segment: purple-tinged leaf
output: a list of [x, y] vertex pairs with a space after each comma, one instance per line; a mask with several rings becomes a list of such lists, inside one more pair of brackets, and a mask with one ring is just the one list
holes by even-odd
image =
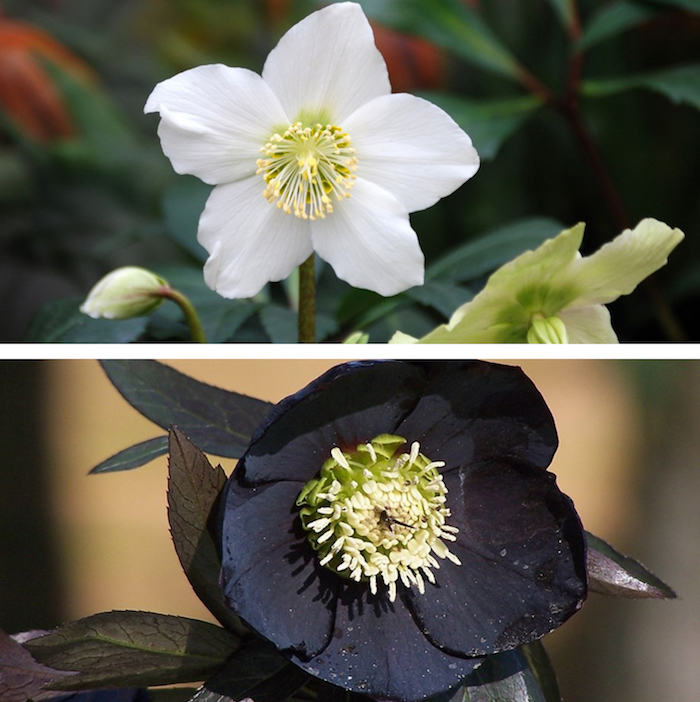
[[212, 534], [213, 530], [212, 520], [221, 490], [226, 482], [226, 475], [220, 466], [213, 468], [206, 456], [179, 430], [173, 426], [169, 437], [168, 516], [172, 538], [179, 560], [195, 592], [212, 614], [228, 629], [243, 635], [247, 631], [238, 618], [225, 606], [219, 582], [220, 561]]
[[36, 700], [44, 699], [52, 694], [44, 691], [44, 687], [66, 677], [73, 675], [70, 671], [54, 669], [38, 662], [23, 646], [10, 636], [0, 630], [0, 699], [4, 702], [25, 702], [30, 698]]
[[676, 592], [634, 559], [621, 554], [600, 538], [586, 532], [586, 538], [588, 547], [587, 556], [587, 567], [589, 579], [589, 587], [591, 591], [606, 595], [633, 598], [676, 598]]
[[157, 685], [203, 680], [219, 669], [240, 644], [238, 638], [221, 628], [205, 622], [174, 616], [139, 611], [114, 611], [95, 615], [61, 626], [45, 635], [25, 643], [25, 647], [39, 662], [59, 670], [74, 670], [77, 674], [52, 682], [52, 690], [85, 690], [102, 687], [123, 687]]
[[121, 451], [109, 458], [99, 464], [90, 471], [90, 474], [95, 474], [130, 470], [141, 466], [167, 453], [168, 449], [168, 436], [160, 436], [139, 443]]
[[230, 458], [239, 458], [247, 447], [253, 433], [272, 407], [271, 403], [202, 383], [158, 362], [147, 360], [114, 360], [101, 363], [110, 380], [129, 403], [142, 414], [162, 428], [167, 429], [172, 425], [179, 426], [203, 451]]

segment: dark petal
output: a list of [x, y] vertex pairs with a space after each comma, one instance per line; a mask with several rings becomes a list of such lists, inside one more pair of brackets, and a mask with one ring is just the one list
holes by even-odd
[[462, 561], [460, 566], [444, 560], [436, 573], [436, 586], [427, 586], [425, 596], [412, 589], [407, 594], [409, 604], [420, 627], [435, 644], [457, 654], [480, 655], [507, 650], [540, 637], [557, 627], [581, 607], [586, 595], [585, 541], [581, 525], [572, 503], [556, 486], [554, 475], [518, 460], [506, 460], [485, 462], [444, 475], [452, 515], [446, 522], [460, 529], [455, 543], [449, 544], [450, 550]]
[[296, 513], [295, 500], [304, 484], [291, 482], [282, 482], [255, 488], [242, 488], [229, 479], [223, 511], [222, 562], [221, 583], [228, 606], [254, 629], [274, 643], [279, 649], [293, 651], [301, 657], [314, 656], [326, 646], [331, 635], [335, 609], [336, 577], [328, 570], [321, 567], [302, 530]]
[[445, 471], [473, 462], [506, 456], [519, 457], [545, 469], [549, 465], [558, 445], [557, 433], [551, 413], [538, 390], [520, 368], [477, 361], [462, 362], [431, 362], [421, 364], [427, 375], [428, 383], [420, 402], [395, 432], [411, 441], [420, 441], [422, 452], [432, 460], [441, 460], [446, 462]]
[[255, 436], [237, 471], [239, 481], [248, 485], [278, 480], [299, 480], [305, 483], [317, 474], [333, 447], [354, 448], [382, 433], [393, 433], [400, 422], [415, 406], [425, 384], [424, 372], [413, 364], [390, 361], [354, 362], [335, 367], [295, 395], [287, 398], [277, 405]]
[[392, 604], [381, 594], [372, 596], [367, 585], [345, 580], [342, 585], [332, 639], [327, 648], [319, 655], [307, 662], [291, 658], [311, 674], [341, 687], [378, 699], [414, 701], [441, 692], [457, 684], [483, 661], [479, 658], [467, 659], [446, 654], [434, 647], [419, 630], [405, 604], [399, 598]]

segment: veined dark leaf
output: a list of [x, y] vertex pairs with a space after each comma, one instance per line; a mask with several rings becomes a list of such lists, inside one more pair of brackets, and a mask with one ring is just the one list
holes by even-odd
[[[272, 343], [295, 343], [298, 339], [298, 314], [292, 310], [275, 304], [268, 304], [260, 309], [260, 320]], [[318, 313], [316, 314], [317, 340], [322, 341], [337, 330], [337, 323], [329, 316]]]
[[259, 639], [250, 643], [232, 656], [223, 669], [207, 681], [203, 687], [191, 698], [191, 702], [222, 702], [249, 699], [259, 702], [283, 702], [312, 678], [303, 670], [286, 659], [270, 644]]
[[272, 406], [270, 403], [202, 383], [158, 362], [145, 360], [115, 360], [102, 362], [103, 368], [114, 385], [132, 406], [153, 422], [165, 429], [173, 425], [179, 426], [202, 451], [230, 458], [239, 458], [245, 450], [253, 433]]
[[606, 595], [633, 598], [675, 598], [676, 594], [671, 588], [634, 559], [621, 554], [604, 541], [586, 531], [586, 538], [588, 547], [587, 558], [587, 567], [589, 578], [589, 587], [591, 591]]
[[132, 611], [115, 611], [94, 615], [59, 627], [46, 635], [23, 644], [40, 663], [62, 670], [75, 670], [77, 674], [52, 682], [52, 690], [85, 690], [100, 687], [119, 687], [155, 685], [202, 680], [220, 668], [239, 645], [239, 639], [224, 629], [202, 621], [155, 613]]
[[411, 288], [406, 291], [405, 295], [422, 304], [431, 307], [447, 318], [449, 318], [456, 309], [473, 298], [473, 292], [463, 287], [448, 283], [443, 283], [435, 281], [428, 281], [424, 285]]
[[226, 481], [226, 475], [220, 466], [214, 468], [203, 453], [187, 439], [185, 435], [176, 428], [171, 428], [169, 440], [168, 515], [172, 538], [180, 562], [195, 592], [212, 614], [229, 630], [244, 635], [247, 631], [240, 621], [224, 604], [218, 581], [220, 568], [220, 561], [212, 534], [212, 518], [218, 499]]
[[692, 64], [662, 70], [647, 74], [639, 74], [616, 78], [587, 80], [582, 83], [581, 88], [582, 94], [588, 97], [600, 97], [616, 94], [630, 89], [645, 88], [662, 94], [674, 103], [687, 104], [700, 110], [700, 64]]
[[160, 436], [139, 443], [121, 451], [97, 465], [89, 472], [92, 474], [115, 472], [129, 470], [139, 467], [167, 453], [168, 447], [168, 436]]
[[555, 672], [549, 657], [541, 640], [537, 640], [519, 647], [525, 657], [544, 695], [546, 702], [561, 702], [561, 694]]
[[561, 223], [549, 218], [530, 218], [516, 221], [485, 234], [455, 249], [428, 267], [426, 271], [426, 280], [450, 281], [464, 283], [488, 274], [527, 250], [536, 248], [546, 240], [559, 234], [565, 227]]
[[478, 13], [459, 0], [368, 0], [359, 0], [369, 18], [392, 28], [422, 37], [466, 60], [484, 69], [518, 81], [521, 69], [516, 59], [492, 32]]
[[58, 681], [75, 673], [65, 670], [56, 670], [40, 663], [19, 643], [0, 629], [0, 699], [6, 702], [25, 702], [29, 699], [39, 700], [51, 694], [43, 691], [44, 686]]
[[615, 37], [629, 29], [656, 16], [657, 12], [649, 7], [630, 0], [619, 0], [621, 1], [603, 5], [594, 13], [585, 26], [577, 46], [578, 51], [585, 51], [604, 41]]
[[489, 160], [495, 158], [501, 146], [511, 135], [517, 131], [542, 103], [536, 96], [525, 96], [512, 99], [488, 101], [484, 100], [470, 100], [458, 96], [441, 93], [424, 93], [425, 97], [445, 110], [471, 138], [482, 160]]
[[58, 343], [129, 343], [137, 339], [145, 330], [147, 323], [147, 317], [140, 317], [124, 320], [93, 319], [79, 311], [84, 298], [67, 298], [50, 302], [39, 311], [32, 321], [25, 340], [29, 342]]

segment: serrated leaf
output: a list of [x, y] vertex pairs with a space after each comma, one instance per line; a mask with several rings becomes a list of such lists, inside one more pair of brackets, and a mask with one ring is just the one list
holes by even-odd
[[169, 436], [168, 515], [171, 534], [178, 558], [196, 594], [209, 610], [227, 629], [243, 635], [248, 632], [236, 616], [225, 606], [219, 582], [220, 561], [214, 539], [212, 519], [219, 497], [227, 479], [221, 466], [214, 468], [203, 453], [187, 439], [181, 431], [173, 427]]
[[623, 555], [601, 539], [586, 531], [587, 549], [587, 567], [589, 579], [589, 590], [606, 595], [633, 598], [676, 598], [676, 592], [634, 559]]
[[222, 669], [214, 676], [205, 682], [204, 686], [191, 698], [191, 702], [224, 702], [228, 700], [236, 701], [246, 699], [256, 702], [282, 702], [304, 685], [308, 681], [312, 679], [307, 672], [285, 659], [270, 643], [257, 640], [251, 642], [244, 648], [235, 653]]
[[581, 87], [582, 94], [588, 97], [601, 97], [615, 94], [633, 89], [642, 88], [648, 89], [662, 94], [674, 103], [685, 104], [700, 110], [700, 64], [692, 64], [662, 70], [647, 74], [639, 74], [616, 78], [589, 80], [582, 82]]
[[218, 670], [239, 645], [239, 639], [224, 629], [202, 621], [148, 612], [128, 611], [115, 611], [94, 615], [59, 627], [48, 634], [25, 643], [25, 647], [39, 662], [61, 670], [75, 670], [77, 674], [52, 683], [52, 690], [84, 690], [100, 687], [123, 687], [157, 685], [202, 680]]
[[147, 317], [141, 317], [125, 320], [93, 319], [80, 312], [79, 308], [85, 298], [68, 298], [53, 301], [42, 307], [32, 321], [24, 341], [31, 342], [56, 343], [130, 343], [137, 339], [147, 327]]
[[94, 474], [114, 472], [129, 470], [139, 467], [167, 453], [168, 447], [168, 436], [160, 436], [139, 443], [121, 451], [92, 468], [89, 474]]
[[591, 17], [584, 28], [577, 46], [578, 51], [584, 51], [608, 39], [612, 38], [637, 25], [654, 18], [657, 13], [649, 7], [630, 0], [621, 0], [600, 7]]
[[487, 274], [529, 249], [535, 249], [546, 240], [559, 234], [565, 227], [559, 222], [548, 218], [530, 218], [516, 221], [480, 236], [476, 239], [456, 248], [429, 266], [426, 271], [426, 280], [450, 281], [462, 283], [471, 281]]
[[456, 309], [473, 298], [473, 292], [463, 287], [448, 283], [444, 283], [433, 281], [428, 281], [424, 285], [415, 287], [406, 291], [405, 295], [418, 302], [426, 306], [431, 307], [436, 310], [445, 317], [449, 318]]
[[4, 702], [25, 702], [30, 698], [37, 700], [43, 699], [51, 694], [42, 690], [45, 686], [56, 682], [75, 673], [67, 670], [56, 670], [35, 660], [28, 650], [0, 629], [0, 699]]
[[221, 456], [238, 459], [247, 447], [253, 433], [272, 407], [271, 403], [202, 383], [158, 362], [146, 360], [113, 360], [100, 362], [109, 378], [125, 399], [142, 414], [162, 428], [167, 429], [172, 425], [180, 427], [201, 450]]
[[486, 70], [519, 82], [521, 69], [516, 59], [494, 34], [477, 12], [460, 0], [365, 0], [360, 0], [360, 4], [371, 19], [397, 30], [422, 37], [466, 60]]
[[494, 158], [505, 141], [518, 130], [542, 103], [540, 99], [534, 96], [526, 96], [513, 99], [489, 101], [483, 100], [471, 100], [454, 95], [430, 92], [422, 94], [429, 100], [447, 112], [471, 138], [481, 160], [489, 160]]

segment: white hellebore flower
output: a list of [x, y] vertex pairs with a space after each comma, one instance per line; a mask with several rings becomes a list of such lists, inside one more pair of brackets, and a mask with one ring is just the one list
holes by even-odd
[[418, 340], [399, 332], [391, 339], [392, 343], [574, 343], [617, 343], [618, 339], [611, 325], [609, 313], [605, 305], [633, 291], [641, 281], [666, 263], [668, 255], [685, 236], [682, 232], [654, 219], [644, 219], [632, 230], [626, 230], [589, 257], [582, 257], [579, 251], [585, 225], [580, 224], [545, 242], [535, 250], [525, 252], [493, 273], [482, 291], [471, 301], [458, 308], [446, 325], [442, 325]]
[[226, 298], [253, 297], [269, 281], [280, 281], [316, 251], [347, 283], [390, 296], [423, 282], [424, 258], [407, 213], [425, 209], [460, 186], [478, 170], [479, 159], [469, 137], [438, 107], [413, 95], [392, 94], [385, 63], [375, 45], [371, 28], [358, 3], [340, 2], [313, 13], [289, 30], [268, 57], [260, 76], [246, 69], [211, 64], [188, 70], [158, 84], [146, 102], [145, 113], [160, 112], [159, 135], [163, 150], [178, 173], [194, 175], [215, 186], [199, 221], [198, 240], [210, 254], [203, 271], [207, 285]]
[[163, 291], [170, 289], [167, 281], [148, 270], [133, 266], [126, 266], [112, 271], [95, 284], [80, 308], [81, 312], [93, 318], [101, 318], [117, 320], [146, 315], [156, 309], [164, 300]]

